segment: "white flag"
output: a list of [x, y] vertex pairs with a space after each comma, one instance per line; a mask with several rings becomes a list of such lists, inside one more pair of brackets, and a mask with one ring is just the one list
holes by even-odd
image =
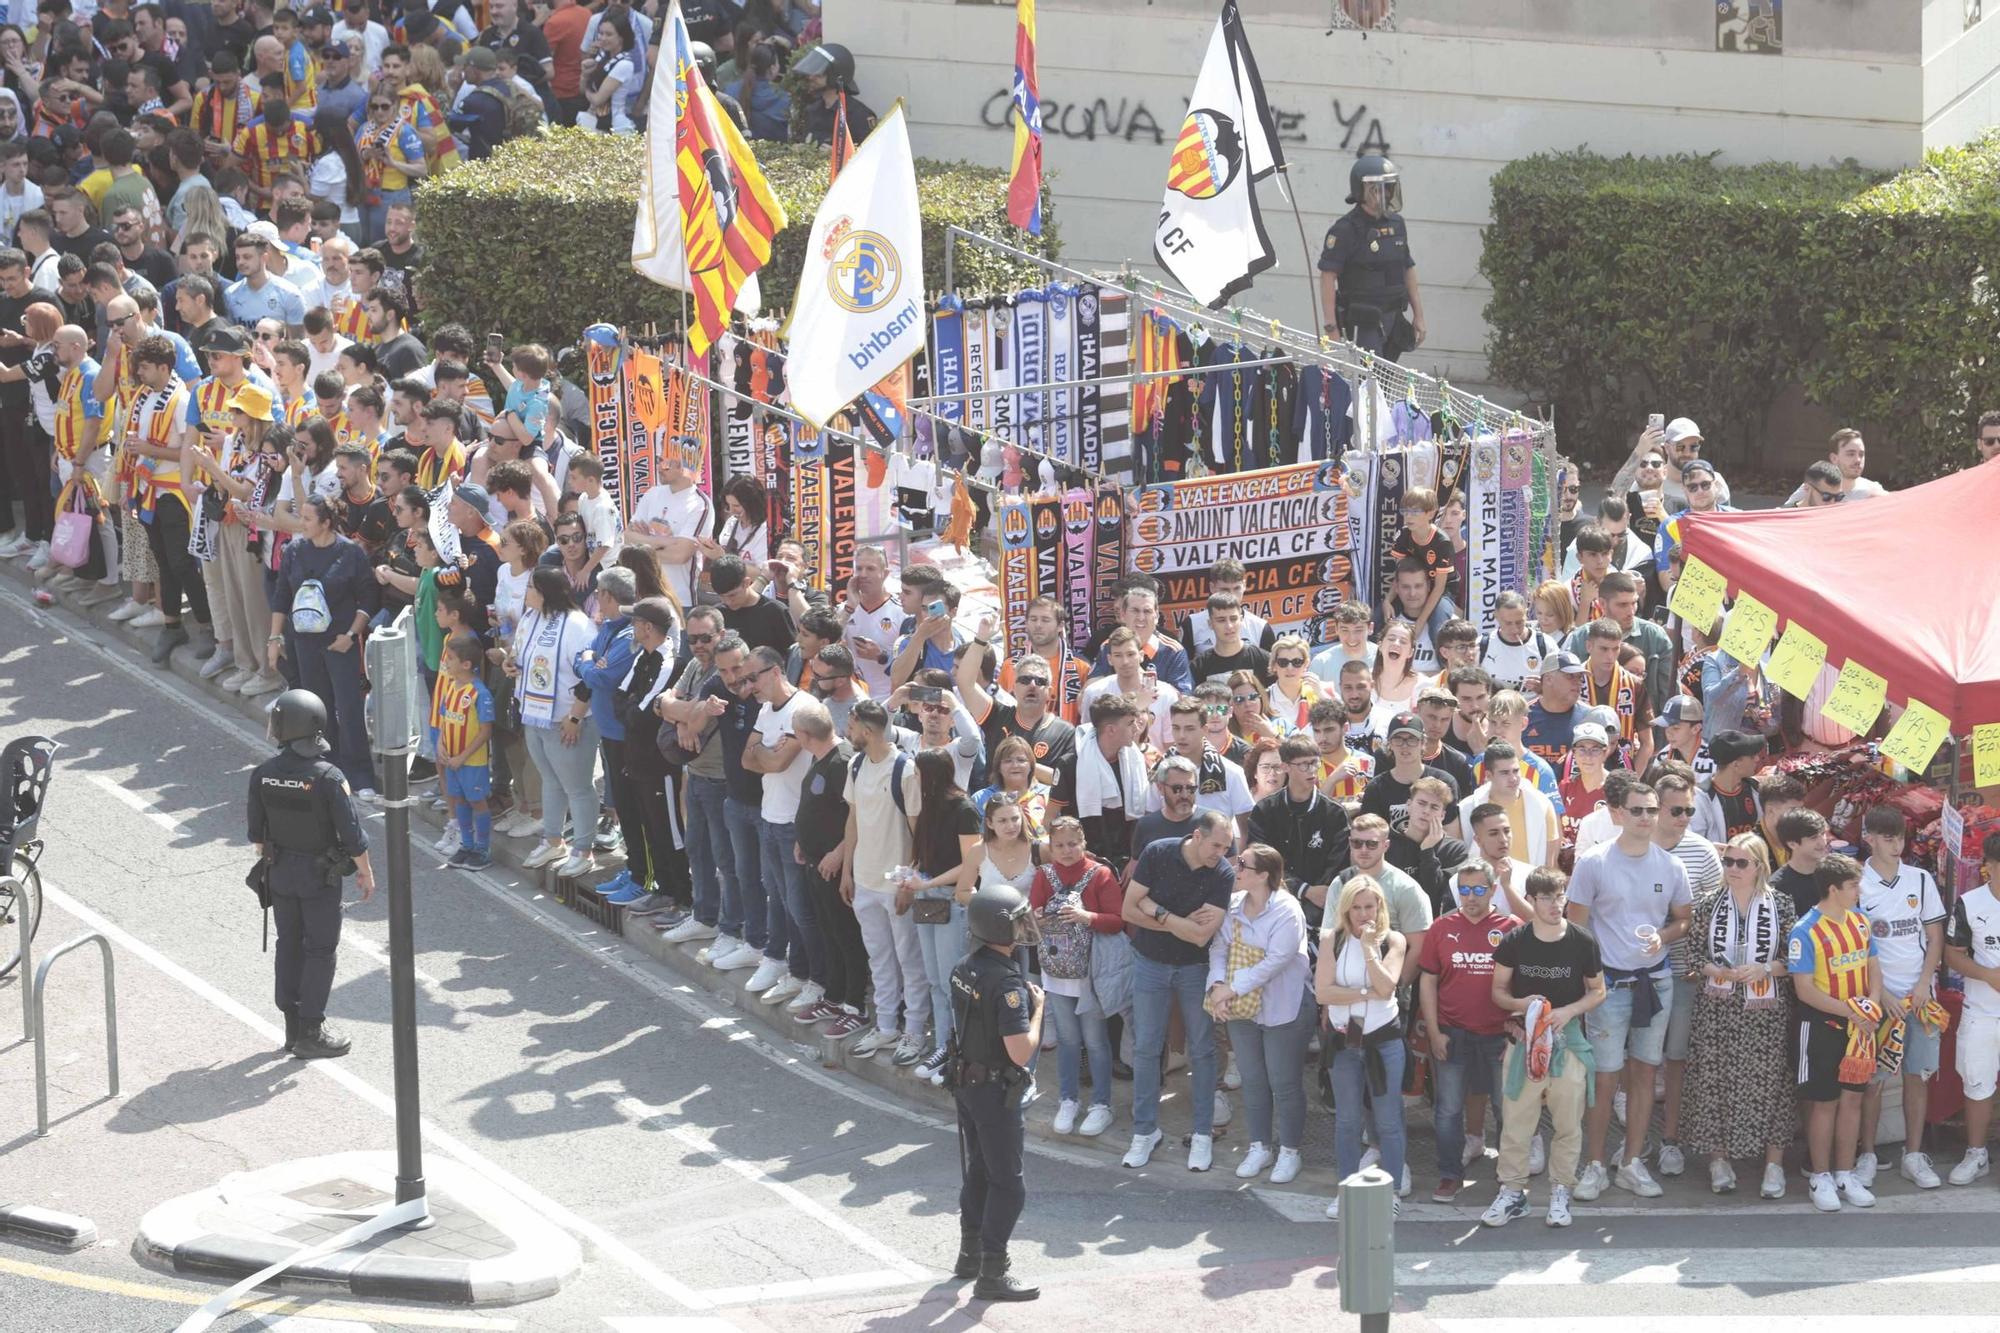
[[[690, 45], [680, 0], [672, 0], [665, 18], [649, 97], [644, 176], [630, 249], [633, 270], [657, 284], [685, 291], [692, 291], [682, 231], [676, 153], [677, 101], [676, 52], [686, 52]], [[745, 277], [733, 303], [736, 311], [755, 316], [762, 306], [757, 275], [754, 271]], [[711, 97], [711, 118], [726, 116], [705, 89], [702, 94]]]
[[793, 312], [786, 331], [789, 342], [787, 377], [793, 409], [819, 426], [926, 347], [923, 241], [919, 201], [907, 124], [899, 101], [881, 120], [840, 172], [818, 208], [799, 277]]
[[1164, 201], [1155, 237], [1155, 258], [1186, 290], [1204, 304], [1215, 306], [1250, 285], [1255, 275], [1274, 265], [1274, 254], [1261, 219], [1253, 183], [1283, 166], [1275, 125], [1243, 29], [1236, 0], [1225, 0], [1170, 161]]

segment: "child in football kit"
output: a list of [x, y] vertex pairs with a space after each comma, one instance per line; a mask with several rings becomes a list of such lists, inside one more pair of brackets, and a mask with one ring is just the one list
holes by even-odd
[[489, 748], [494, 712], [493, 696], [478, 675], [484, 655], [478, 636], [462, 631], [453, 635], [444, 648], [433, 730], [443, 792], [459, 832], [461, 848], [450, 864], [462, 869], [479, 870], [489, 867], [492, 823], [488, 800], [492, 789]]

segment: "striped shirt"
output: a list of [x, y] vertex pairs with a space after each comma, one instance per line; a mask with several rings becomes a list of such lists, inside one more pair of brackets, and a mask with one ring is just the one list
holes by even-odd
[[[473, 678], [461, 683], [441, 675], [438, 680], [436, 707], [437, 750], [441, 757], [465, 754], [464, 767], [484, 767], [489, 761], [487, 737], [494, 718], [494, 706], [490, 692], [480, 680]], [[466, 744], [477, 722], [487, 724], [488, 732], [472, 750], [466, 752]]]
[[268, 189], [279, 166], [287, 161], [303, 163], [308, 172], [317, 154], [316, 139], [309, 126], [288, 118], [282, 126], [274, 126], [261, 118], [238, 132], [233, 142], [233, 151], [243, 163], [243, 170], [254, 187]]
[[[141, 389], [132, 401], [132, 433], [149, 445], [163, 448], [172, 447], [186, 410], [184, 405], [189, 393], [188, 386], [175, 374], [162, 389], [154, 390]], [[147, 457], [138, 459], [136, 476], [138, 500], [142, 514], [155, 510], [162, 499], [169, 497], [188, 509], [179, 462]]]
[[74, 462], [94, 451], [102, 441], [95, 438], [94, 429], [88, 423], [104, 419], [104, 405], [92, 390], [100, 366], [95, 360], [86, 356], [75, 366], [63, 373], [55, 398], [54, 445], [59, 458]]
[[1788, 947], [1788, 971], [1795, 975], [1812, 975], [1815, 984], [1831, 998], [1843, 1001], [1868, 994], [1868, 966], [1877, 949], [1867, 918], [1857, 911], [1846, 911], [1836, 918], [1823, 915], [1820, 907], [1815, 907], [1799, 920], [1790, 935]]

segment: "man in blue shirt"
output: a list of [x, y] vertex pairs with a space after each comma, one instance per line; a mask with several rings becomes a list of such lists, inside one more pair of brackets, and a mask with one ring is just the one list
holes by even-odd
[[283, 321], [292, 337], [302, 332], [305, 309], [299, 290], [290, 283], [269, 273], [266, 266], [267, 242], [260, 236], [246, 232], [237, 239], [235, 251], [239, 278], [224, 289], [224, 306], [230, 318], [239, 325], [252, 326], [261, 318], [274, 318]]

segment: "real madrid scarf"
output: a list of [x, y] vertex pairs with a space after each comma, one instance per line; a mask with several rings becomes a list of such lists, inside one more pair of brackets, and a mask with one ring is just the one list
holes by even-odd
[[1370, 605], [1378, 605], [1389, 597], [1393, 581], [1393, 563], [1389, 556], [1402, 528], [1401, 502], [1407, 486], [1408, 459], [1405, 451], [1394, 450], [1374, 455], [1373, 517], [1374, 528], [1371, 557], [1374, 576]]
[[935, 372], [935, 391], [940, 399], [931, 410], [938, 418], [955, 423], [965, 421], [965, 401], [949, 396], [966, 391], [966, 334], [964, 301], [955, 294], [946, 294], [938, 300], [933, 316], [931, 338], [931, 362]]
[[1011, 443], [1019, 442], [1014, 427], [1019, 418], [1019, 406], [1011, 390], [1023, 382], [1016, 370], [1015, 313], [1013, 298], [1009, 297], [995, 303], [988, 313], [987, 325], [988, 337], [987, 388], [997, 392], [991, 397], [987, 427], [992, 433]]
[[[1076, 289], [1071, 285], [1053, 284], [1047, 290], [1046, 379], [1053, 383], [1065, 383], [1075, 379]], [[1046, 451], [1067, 464], [1077, 462], [1076, 390], [1063, 388], [1049, 391], [1050, 416], [1045, 445]]]
[[990, 419], [989, 401], [983, 394], [993, 386], [989, 370], [991, 358], [990, 322], [992, 312], [984, 302], [966, 304], [963, 319], [964, 354], [964, 391], [971, 395], [964, 402], [963, 423], [976, 431], [985, 431]]
[[1100, 319], [1101, 297], [1097, 287], [1084, 287], [1076, 293], [1074, 308], [1075, 356], [1071, 378], [1085, 382], [1072, 393], [1076, 423], [1074, 438], [1076, 460], [1083, 469], [1092, 472], [1102, 471], [1104, 462], [1103, 446], [1102, 393], [1097, 382], [1102, 364]]
[[[1014, 384], [1021, 386], [1039, 385], [1047, 381], [1047, 296], [1042, 290], [1030, 288], [1017, 294], [1014, 312]], [[1046, 395], [1044, 390], [1015, 394], [1016, 441], [1035, 452], [1049, 452], [1045, 441]]]

